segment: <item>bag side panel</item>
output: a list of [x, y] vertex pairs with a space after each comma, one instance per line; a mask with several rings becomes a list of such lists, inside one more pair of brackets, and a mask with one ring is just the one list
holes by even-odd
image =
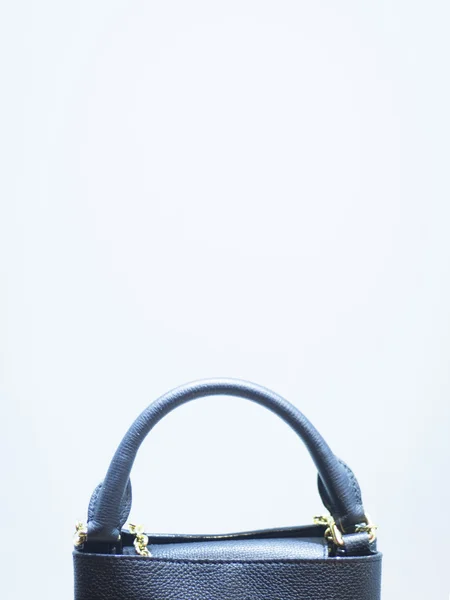
[[84, 554], [74, 551], [75, 587], [75, 600], [380, 600], [381, 568], [381, 554], [365, 557], [309, 560], [256, 561], [216, 561], [156, 559], [137, 556]]

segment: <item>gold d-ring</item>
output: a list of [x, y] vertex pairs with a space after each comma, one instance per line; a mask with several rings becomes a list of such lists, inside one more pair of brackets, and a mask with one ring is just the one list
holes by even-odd
[[318, 525], [326, 525], [324, 536], [328, 542], [332, 542], [337, 546], [344, 546], [344, 542], [342, 533], [339, 529], [333, 518], [330, 516], [318, 516], [314, 518], [314, 523]]
[[371, 520], [370, 516], [366, 514], [366, 519], [367, 523], [365, 524], [357, 525], [355, 528], [355, 532], [360, 533], [364, 532], [369, 534], [369, 542], [372, 543], [376, 540], [377, 536], [377, 531], [378, 527]]

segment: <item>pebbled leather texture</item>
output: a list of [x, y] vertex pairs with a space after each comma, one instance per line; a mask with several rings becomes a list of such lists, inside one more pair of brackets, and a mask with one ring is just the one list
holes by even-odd
[[[147, 546], [153, 558], [207, 560], [252, 560], [256, 557], [262, 560], [278, 560], [289, 559], [326, 558], [328, 554], [328, 546], [323, 538], [283, 539], [251, 539], [238, 541], [230, 539], [201, 542], [173, 543], [156, 544], [151, 543]], [[124, 555], [136, 555], [135, 547], [126, 547], [123, 551]]]
[[[277, 539], [281, 541], [286, 539], [297, 538], [323, 538], [326, 527], [323, 525], [315, 525], [307, 525], [291, 527], [283, 527], [264, 529], [236, 532], [212, 534], [187, 534], [147, 533], [150, 543], [156, 544], [197, 542], [207, 542], [225, 540], [232, 540], [236, 541], [254, 539], [260, 540], [269, 539]], [[122, 530], [122, 542], [124, 546], [132, 546], [135, 536], [127, 530]]]
[[[323, 558], [329, 556], [328, 545], [325, 540], [325, 525], [307, 525], [306, 526], [278, 528], [221, 534], [147, 534], [148, 540], [148, 548], [154, 557], [181, 558], [201, 558], [205, 559], [217, 557], [228, 558], [237, 558], [260, 559], [269, 557], [286, 558]], [[377, 554], [376, 541], [370, 543], [367, 532], [343, 535], [345, 543], [344, 547], [336, 549], [339, 556], [362, 556]], [[126, 530], [122, 530], [121, 539], [121, 544], [116, 546], [114, 553], [135, 554], [134, 544], [135, 536]], [[87, 542], [83, 550], [91, 553], [91, 545]]]
[[[343, 461], [340, 458], [336, 457], [338, 461], [346, 472], [348, 476], [348, 480], [353, 489], [354, 495], [358, 503], [362, 506], [362, 496], [360, 488], [357, 480], [353, 472], [347, 464]], [[331, 498], [319, 474], [317, 480], [318, 484], [318, 488], [321, 499], [324, 505], [329, 511], [333, 515], [336, 511], [336, 507], [334, 506], [332, 496]], [[130, 507], [131, 505], [131, 496], [129, 499]], [[130, 494], [131, 492], [131, 485], [130, 487]]]
[[[328, 545], [324, 537], [325, 526], [319, 525], [278, 528], [223, 534], [147, 534], [148, 540], [148, 549], [155, 558], [209, 560], [300, 559], [308, 559], [326, 558], [328, 554]], [[126, 555], [137, 555], [133, 544], [135, 536], [125, 529], [121, 536], [122, 546], [122, 553]]]
[[[125, 523], [131, 510], [132, 502], [132, 491], [131, 482], [132, 481], [128, 480], [124, 495], [120, 504], [120, 519], [122, 524]], [[102, 482], [97, 485], [90, 499], [88, 510], [88, 522], [94, 518], [94, 513], [98, 495], [102, 487]]]
[[351, 533], [355, 530], [355, 526], [366, 521], [359, 485], [350, 469], [334, 455], [319, 433], [299, 410], [280, 396], [265, 388], [252, 383], [233, 379], [212, 379], [194, 382], [175, 389], [161, 397], [148, 407], [136, 420], [125, 435], [114, 456], [102, 485], [93, 496], [90, 505], [88, 527], [88, 540], [98, 544], [114, 545], [118, 539], [131, 503], [127, 491], [131, 469], [140, 445], [148, 433], [164, 416], [177, 407], [196, 398], [218, 395], [226, 395], [237, 396], [257, 403], [269, 409], [282, 418], [304, 441], [318, 469], [321, 485], [321, 495], [343, 532]]
[[376, 541], [372, 544], [369, 542], [367, 533], [357, 533], [349, 535], [343, 535], [344, 547], [337, 549], [337, 555], [342, 556], [362, 556], [376, 553]]
[[308, 559], [226, 560], [198, 560], [155, 558], [121, 555], [88, 554], [74, 551], [75, 584], [75, 600], [380, 600], [381, 555], [365, 557]]

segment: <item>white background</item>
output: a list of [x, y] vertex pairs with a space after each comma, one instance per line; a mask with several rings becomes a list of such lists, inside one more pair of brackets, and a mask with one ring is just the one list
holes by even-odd
[[[174, 1], [5, 2], [1, 19], [2, 103], [1, 284], [1, 433], [2, 598], [59, 600], [72, 598], [71, 538], [75, 519], [84, 518], [88, 500], [128, 425], [149, 402], [176, 385], [205, 376], [234, 376], [264, 384], [290, 399], [314, 422], [337, 454], [353, 467], [362, 485], [366, 507], [379, 526], [380, 549], [385, 553], [383, 600], [448, 598], [449, 589], [449, 308], [450, 304], [449, 179], [449, 7], [445, 1]], [[270, 413], [244, 401], [218, 398], [198, 401], [168, 416], [145, 442], [133, 472], [134, 494], [133, 519], [158, 532], [220, 532], [307, 523], [321, 510], [312, 462], [294, 434]]]

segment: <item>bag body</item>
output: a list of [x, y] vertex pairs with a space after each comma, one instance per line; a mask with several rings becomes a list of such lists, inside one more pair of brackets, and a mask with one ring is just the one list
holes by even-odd
[[[381, 556], [376, 547], [376, 529], [364, 512], [360, 489], [354, 474], [346, 464], [335, 456], [318, 432], [296, 407], [269, 390], [251, 383], [232, 379], [213, 379], [195, 382], [176, 388], [153, 403], [137, 418], [118, 447], [104, 480], [94, 491], [89, 505], [87, 525], [77, 524], [74, 549], [75, 600], [380, 600]], [[215, 395], [238, 396], [263, 405], [286, 421], [304, 441], [318, 469], [319, 493], [331, 516], [316, 518], [313, 525], [214, 535], [147, 534], [135, 525], [124, 529], [131, 507], [131, 486], [129, 478], [134, 459], [143, 440], [156, 423], [177, 406], [196, 398]]]

